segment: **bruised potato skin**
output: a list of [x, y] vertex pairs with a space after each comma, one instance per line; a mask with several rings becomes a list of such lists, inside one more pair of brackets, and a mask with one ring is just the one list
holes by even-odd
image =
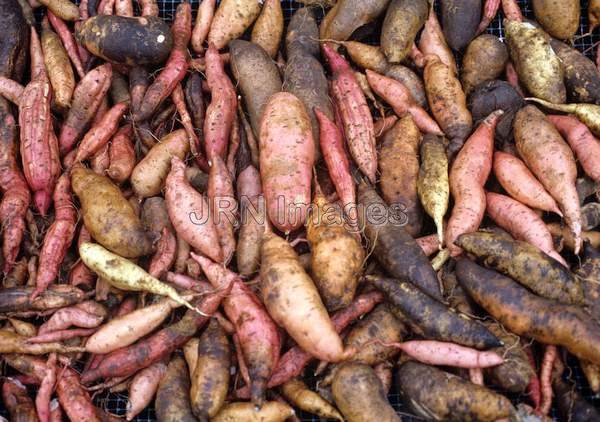
[[482, 0], [441, 0], [442, 20], [442, 26], [445, 37], [451, 48], [456, 51], [461, 51], [468, 45], [475, 36], [477, 32], [477, 28], [481, 19]]
[[80, 200], [81, 206], [81, 212], [85, 226], [96, 241], [111, 251], [125, 258], [133, 258], [150, 254], [152, 250], [152, 243], [149, 235], [145, 230], [133, 208], [116, 185], [111, 182], [107, 177], [99, 175], [88, 169], [81, 167], [77, 167], [72, 170], [71, 181], [73, 190]]
[[572, 102], [589, 103], [600, 104], [600, 74], [593, 61], [588, 58], [577, 50], [558, 40], [552, 39], [550, 42], [553, 49], [562, 62], [565, 76], [565, 83], [569, 99]]
[[510, 56], [514, 64], [520, 80], [532, 95], [547, 101], [561, 104], [566, 102], [566, 90], [563, 80], [564, 74], [560, 60], [549, 43], [547, 34], [541, 29], [534, 26], [530, 23], [504, 19], [504, 24]]
[[473, 40], [468, 46], [463, 59], [461, 74], [461, 80], [465, 93], [468, 95], [475, 87], [484, 82], [495, 79], [502, 75], [509, 57], [506, 45], [501, 42], [499, 38], [491, 34], [483, 34]]
[[443, 371], [435, 367], [412, 361], [408, 361], [402, 365], [398, 371], [398, 378], [402, 396], [407, 404], [419, 415], [429, 420], [456, 422], [493, 422], [502, 418], [507, 418], [516, 411], [508, 399], [482, 386], [476, 385], [459, 377]]
[[564, 40], [571, 39], [575, 34], [579, 26], [580, 14], [580, 0], [532, 0], [533, 9], [537, 21], [544, 29], [547, 33], [556, 38]]
[[424, 25], [428, 15], [428, 4], [426, 0], [392, 0], [388, 7], [381, 31], [381, 47], [389, 62], [394, 64], [399, 63], [407, 56], [418, 32]]
[[129, 17], [114, 15], [98, 15], [84, 21], [76, 34], [78, 41], [93, 54], [111, 62], [132, 65], [157, 65], [163, 63], [168, 57], [173, 46], [173, 38], [169, 27], [162, 18], [150, 16], [140, 17]]

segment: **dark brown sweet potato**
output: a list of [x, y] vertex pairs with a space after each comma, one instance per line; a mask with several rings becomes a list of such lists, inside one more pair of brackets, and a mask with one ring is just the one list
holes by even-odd
[[300, 53], [311, 55], [316, 57], [319, 53], [319, 31], [314, 13], [310, 7], [304, 7], [297, 10], [293, 15], [288, 25], [285, 41], [286, 55], [288, 58]]
[[426, 337], [437, 340], [451, 342], [480, 349], [502, 346], [501, 341], [483, 325], [467, 316], [454, 311], [444, 304], [433, 299], [420, 291], [409, 283], [399, 280], [375, 276], [367, 276], [366, 280], [372, 283], [387, 296], [388, 300], [419, 328]]
[[469, 44], [476, 34], [481, 17], [482, 0], [442, 0], [441, 3], [443, 32], [448, 43], [453, 50], [458, 51], [462, 50]]
[[580, 278], [584, 292], [584, 298], [585, 304], [589, 309], [591, 314], [600, 320], [600, 286], [598, 283], [600, 280], [600, 251], [599, 251], [591, 245], [589, 241], [584, 241], [583, 246], [583, 254], [580, 266], [577, 270], [576, 273]]
[[386, 10], [389, 0], [338, 0], [334, 8], [331, 9], [321, 23], [320, 32], [320, 38], [344, 41], [348, 39], [356, 29], [374, 20]]
[[29, 35], [30, 33], [29, 28], [25, 21], [22, 10], [17, 0], [5, 0], [2, 5], [2, 12], [0, 15], [0, 26], [2, 29], [2, 37], [0, 37], [0, 76], [20, 81], [23, 75], [26, 57], [28, 50]]
[[565, 77], [565, 84], [567, 91], [569, 102], [590, 103], [600, 104], [600, 75], [593, 61], [588, 58], [577, 50], [558, 40], [552, 39], [550, 43], [554, 51], [561, 60]]
[[562, 346], [579, 358], [590, 361], [596, 364], [600, 363], [600, 355], [596, 352], [600, 346], [600, 325], [582, 309], [575, 306], [562, 304], [534, 295], [509, 278], [490, 270], [484, 268], [467, 259], [458, 259], [456, 273], [460, 283], [474, 300], [507, 329], [519, 335], [530, 337], [542, 343]]
[[428, 15], [428, 2], [425, 0], [392, 0], [388, 7], [381, 31], [381, 48], [390, 63], [399, 63], [408, 56], [418, 31], [422, 28]]
[[600, 412], [583, 398], [575, 386], [562, 380], [558, 374], [553, 374], [552, 381], [552, 385], [555, 396], [554, 402], [556, 405], [560, 419], [561, 420], [573, 422], [591, 422], [600, 421]]
[[160, 382], [156, 395], [155, 407], [158, 420], [162, 422], [195, 422], [196, 420], [192, 412], [189, 399], [190, 383], [188, 368], [184, 359], [178, 356], [172, 359], [167, 368], [167, 370]]
[[401, 366], [397, 375], [403, 399], [406, 404], [420, 416], [427, 419], [460, 422], [491, 422], [513, 415], [516, 411], [508, 399], [482, 386], [473, 384], [459, 377], [430, 366], [413, 361], [408, 361]]
[[129, 17], [114, 15], [97, 15], [83, 22], [76, 34], [78, 41], [93, 54], [112, 62], [133, 65], [157, 65], [163, 63], [168, 57], [173, 46], [173, 37], [169, 27], [163, 19], [151, 16], [139, 17]]

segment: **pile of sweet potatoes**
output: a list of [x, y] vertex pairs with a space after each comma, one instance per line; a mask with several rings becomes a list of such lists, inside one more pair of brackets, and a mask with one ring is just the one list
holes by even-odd
[[[600, 101], [600, 73], [595, 63], [569, 44], [580, 24], [580, 1], [532, 0], [534, 21], [525, 20], [516, 0], [405, 0], [311, 0], [287, 17], [279, 0], [208, 0], [178, 3], [174, 14], [163, 20], [156, 0], [86, 0], [4, 0], [0, 20], [0, 214], [2, 238], [0, 301], [1, 416], [20, 421], [78, 421], [133, 420], [153, 406], [158, 421], [286, 421], [307, 414], [340, 421], [400, 421], [407, 415], [434, 421], [547, 421], [552, 413], [564, 421], [600, 421], [600, 410], [579, 394], [583, 387], [600, 394]], [[125, 393], [129, 403], [123, 416], [108, 413], [97, 393]], [[506, 38], [484, 33], [498, 13]], [[589, 1], [589, 19], [594, 28], [600, 20], [600, 3]], [[388, 398], [393, 383], [402, 404]], [[586, 379], [570, 379], [574, 365]]]

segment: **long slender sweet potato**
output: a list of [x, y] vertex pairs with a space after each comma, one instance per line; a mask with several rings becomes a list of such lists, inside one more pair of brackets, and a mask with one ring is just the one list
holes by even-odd
[[449, 366], [473, 369], [479, 369], [497, 366], [503, 363], [504, 359], [499, 354], [489, 351], [481, 351], [451, 343], [427, 340], [413, 340], [400, 343], [391, 343], [390, 345], [399, 349], [412, 358], [422, 363], [439, 366]]
[[52, 86], [54, 101], [57, 107], [61, 110], [68, 110], [71, 104], [71, 99], [75, 86], [75, 80], [72, 68], [69, 59], [58, 35], [50, 29], [46, 20], [44, 22], [41, 39], [45, 65]]
[[105, 64], [97, 67], [85, 75], [77, 85], [73, 94], [73, 98], [70, 110], [63, 124], [59, 137], [59, 143], [61, 155], [64, 155], [70, 151], [79, 139], [83, 136], [110, 87], [112, 75], [112, 68], [110, 64]]
[[516, 239], [525, 241], [538, 248], [567, 267], [567, 263], [554, 248], [552, 236], [542, 219], [533, 211], [526, 206], [504, 195], [488, 192], [486, 195], [486, 211], [493, 221], [501, 227], [505, 229]]
[[208, 35], [208, 39], [209, 45], [213, 43], [216, 49], [221, 49], [228, 45], [229, 42], [239, 37], [254, 21], [259, 16], [261, 8], [261, 3], [254, 0], [223, 0], [219, 5], [213, 17]]
[[[581, 216], [580, 207], [575, 187], [576, 171], [575, 160], [571, 150], [549, 120], [534, 106], [526, 106], [517, 113], [514, 123], [514, 127], [517, 149], [527, 165], [557, 202], [563, 212], [565, 219], [575, 238], [575, 253], [578, 254], [581, 244]], [[549, 155], [553, 156], [552, 160], [545, 159]]]
[[129, 106], [127, 103], [123, 102], [117, 104], [107, 111], [104, 115], [86, 134], [78, 146], [75, 161], [80, 162], [85, 160], [102, 149], [116, 132], [118, 128], [119, 121]]
[[0, 338], [1, 342], [0, 347], [0, 353], [22, 353], [34, 355], [42, 355], [55, 352], [62, 353], [79, 352], [85, 349], [80, 347], [66, 346], [58, 342], [44, 343], [31, 343], [27, 340], [30, 338], [5, 330], [0, 330]]
[[469, 138], [458, 154], [452, 166], [449, 177], [451, 192], [455, 202], [446, 232], [446, 243], [453, 257], [459, 255], [462, 251], [453, 243], [460, 234], [475, 231], [480, 225], [485, 213], [485, 193], [483, 187], [491, 171], [494, 142], [494, 131], [499, 117], [504, 112], [496, 111], [489, 115]]
[[[429, 55], [427, 54], [437, 55], [443, 63], [447, 65], [455, 74], [459, 74], [453, 52], [450, 49], [447, 42], [437, 17], [437, 15], [433, 7], [433, 3], [431, 3], [428, 17], [425, 22], [423, 30], [420, 36], [418, 47], [423, 55]], [[423, 64], [417, 64], [421, 67]]]
[[165, 196], [169, 216], [177, 232], [184, 240], [210, 258], [218, 262], [223, 262], [223, 253], [218, 241], [217, 233], [209, 212], [209, 205], [205, 198], [188, 183], [185, 177], [185, 165], [178, 158], [174, 157], [171, 162], [171, 170], [165, 182], [166, 189]]
[[263, 4], [260, 15], [254, 24], [251, 36], [251, 41], [263, 47], [270, 57], [274, 58], [277, 54], [283, 32], [284, 22], [284, 18], [280, 0], [266, 0]]
[[214, 14], [216, 5], [216, 0], [208, 0], [201, 2], [200, 6], [199, 6], [191, 37], [191, 41], [192, 49], [197, 53], [202, 53], [204, 50], [203, 44], [208, 34]]
[[119, 349], [107, 355], [96, 368], [87, 370], [82, 376], [82, 382], [89, 383], [103, 377], [112, 377], [129, 375], [156, 362], [169, 355], [172, 351], [186, 343], [209, 319], [212, 314], [216, 311], [222, 299], [230, 293], [231, 289], [229, 285], [226, 289], [221, 289], [207, 295], [199, 306], [201, 314], [189, 310], [180, 321], [164, 328], [155, 334], [129, 347]]
[[237, 209], [237, 204], [235, 199], [232, 179], [224, 162], [219, 155], [215, 155], [212, 160], [208, 183], [208, 188], [207, 192], [211, 212], [219, 240], [219, 244], [223, 254], [225, 265], [231, 260], [236, 249], [236, 241], [234, 233], [234, 227]]
[[373, 125], [373, 120], [364, 95], [349, 64], [330, 46], [326, 43], [321, 47], [333, 75], [331, 82], [331, 93], [339, 110], [347, 143], [351, 154], [359, 169], [368, 177], [371, 182], [375, 182], [376, 167], [377, 163], [375, 145], [375, 135]]
[[43, 311], [68, 306], [83, 301], [85, 297], [84, 291], [68, 285], [57, 285], [51, 286], [34, 301], [29, 300], [34, 287], [23, 287], [5, 288], [0, 291], [0, 312], [4, 313], [9, 312]]

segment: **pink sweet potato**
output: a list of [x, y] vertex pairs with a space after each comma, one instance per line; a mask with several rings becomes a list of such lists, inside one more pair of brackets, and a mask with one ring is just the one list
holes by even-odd
[[437, 55], [443, 63], [447, 65], [455, 74], [459, 74], [453, 52], [448, 45], [435, 11], [433, 9], [433, 4], [432, 2], [430, 11], [419, 40], [418, 48], [423, 55], [429, 55], [427, 54]]
[[175, 261], [176, 256], [177, 242], [175, 237], [169, 228], [164, 227], [162, 231], [160, 240], [158, 241], [157, 250], [150, 262], [148, 271], [151, 276], [159, 279], [168, 271]]
[[163, 362], [158, 362], [138, 372], [133, 378], [129, 387], [129, 401], [126, 414], [126, 418], [129, 422], [144, 409], [144, 408], [150, 404], [158, 388], [159, 383], [167, 368]]
[[2, 387], [2, 401], [12, 420], [19, 421], [37, 421], [36, 410], [33, 402], [28, 395], [26, 387], [17, 380], [8, 377], [3, 380]]
[[131, 140], [132, 132], [132, 124], [128, 124], [118, 130], [116, 134], [112, 138], [109, 149], [109, 153], [110, 165], [107, 171], [108, 176], [117, 183], [124, 183], [130, 176], [136, 163], [136, 158], [134, 146]]
[[107, 111], [97, 124], [88, 131], [78, 147], [75, 159], [76, 162], [84, 161], [94, 154], [101, 150], [108, 142], [112, 136], [117, 131], [119, 122], [129, 105], [124, 102], [117, 104]]
[[208, 187], [207, 191], [210, 207], [210, 211], [213, 218], [224, 260], [225, 265], [227, 265], [235, 253], [236, 247], [236, 242], [234, 228], [237, 206], [232, 179], [223, 159], [217, 155], [212, 158], [208, 182]]

